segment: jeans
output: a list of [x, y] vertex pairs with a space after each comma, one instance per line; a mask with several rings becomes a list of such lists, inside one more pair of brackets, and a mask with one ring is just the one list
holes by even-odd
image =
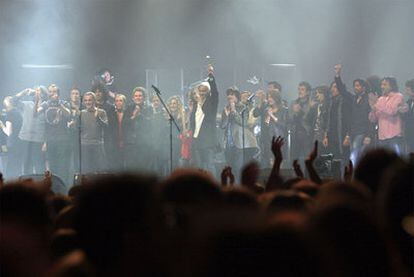
[[383, 140], [379, 140], [379, 146], [383, 148], [387, 149], [396, 153], [396, 154], [401, 156], [403, 153], [403, 146], [402, 137], [394, 137], [392, 138]]
[[363, 143], [364, 139], [366, 136], [362, 134], [361, 134], [353, 137], [351, 143], [351, 148], [350, 159], [352, 162], [354, 166], [358, 163], [364, 151], [367, 149], [368, 145], [364, 145]]

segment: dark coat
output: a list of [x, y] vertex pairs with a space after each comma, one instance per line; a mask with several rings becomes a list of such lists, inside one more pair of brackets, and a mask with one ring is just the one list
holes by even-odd
[[[208, 81], [210, 85], [210, 95], [206, 99], [202, 107], [204, 115], [204, 119], [201, 126], [197, 139], [197, 145], [198, 145], [204, 148], [216, 147], [218, 143], [217, 141], [216, 128], [216, 121], [218, 106], [218, 92], [214, 76], [210, 73]], [[197, 103], [195, 103], [190, 118], [190, 127], [194, 134], [195, 126], [195, 115], [196, 111]]]

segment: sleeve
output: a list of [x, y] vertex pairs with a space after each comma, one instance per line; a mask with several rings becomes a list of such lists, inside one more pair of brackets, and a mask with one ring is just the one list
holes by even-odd
[[108, 125], [108, 118], [106, 113], [105, 110], [100, 109], [99, 108], [98, 113], [97, 119], [98, 125], [103, 126], [104, 126], [104, 127]]
[[229, 119], [227, 115], [225, 113], [224, 108], [221, 115], [221, 117], [220, 128], [225, 129], [227, 127]]
[[11, 103], [15, 106], [20, 110], [23, 110], [24, 108], [24, 104], [21, 99], [20, 97], [13, 96], [11, 99]]
[[379, 106], [378, 109], [377, 113], [381, 113], [389, 115], [394, 115], [398, 113], [398, 108], [403, 102], [403, 98], [402, 94], [399, 93], [392, 96], [392, 101], [389, 101], [389, 102]]
[[372, 123], [376, 123], [378, 120], [376, 113], [373, 111], [372, 110], [369, 114], [369, 119]]
[[341, 77], [336, 75], [334, 80], [340, 93], [341, 94], [345, 96], [346, 94], [350, 94], [349, 93], [347, 90], [345, 85], [342, 81]]
[[211, 104], [212, 112], [213, 110], [215, 116], [217, 113], [219, 96], [217, 87], [214, 75], [213, 74], [209, 74], [209, 78], [208, 80], [210, 87], [210, 95], [209, 99]]

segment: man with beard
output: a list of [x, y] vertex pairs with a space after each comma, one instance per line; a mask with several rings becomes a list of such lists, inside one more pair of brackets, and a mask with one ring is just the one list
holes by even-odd
[[69, 183], [69, 174], [70, 152], [68, 122], [69, 122], [71, 113], [67, 102], [60, 99], [60, 89], [54, 83], [48, 87], [48, 95], [49, 99], [41, 104], [40, 106], [36, 106], [37, 113], [44, 113], [46, 124], [44, 149], [46, 152], [50, 170], [54, 174], [60, 177], [65, 183]]
[[350, 99], [349, 124], [348, 132], [346, 135], [345, 139], [349, 141], [351, 150], [350, 156], [350, 160], [356, 165], [363, 152], [372, 142], [374, 129], [372, 124], [369, 120], [369, 115], [370, 109], [368, 91], [368, 84], [363, 79], [355, 79], [353, 82], [354, 94], [348, 91], [341, 78], [341, 73], [342, 67], [339, 63], [336, 67], [336, 71], [335, 82], [339, 91], [340, 91], [342, 95], [348, 95]]
[[394, 151], [398, 154], [402, 154], [402, 137], [403, 133], [402, 118], [400, 112], [406, 109], [403, 96], [398, 90], [398, 87], [396, 79], [392, 77], [386, 77], [381, 80], [382, 95], [371, 107], [371, 111], [369, 115], [371, 122], [378, 122], [378, 133], [379, 145]]

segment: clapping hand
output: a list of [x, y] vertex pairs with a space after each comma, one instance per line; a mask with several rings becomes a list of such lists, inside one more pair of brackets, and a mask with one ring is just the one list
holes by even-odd
[[228, 184], [233, 185], [234, 185], [235, 181], [235, 178], [232, 172], [232, 168], [229, 166], [225, 166], [227, 167], [224, 167], [221, 173], [221, 182], [222, 186], [227, 186]]
[[304, 175], [300, 165], [297, 159], [293, 161], [293, 168], [297, 177], [302, 178], [304, 178]]

